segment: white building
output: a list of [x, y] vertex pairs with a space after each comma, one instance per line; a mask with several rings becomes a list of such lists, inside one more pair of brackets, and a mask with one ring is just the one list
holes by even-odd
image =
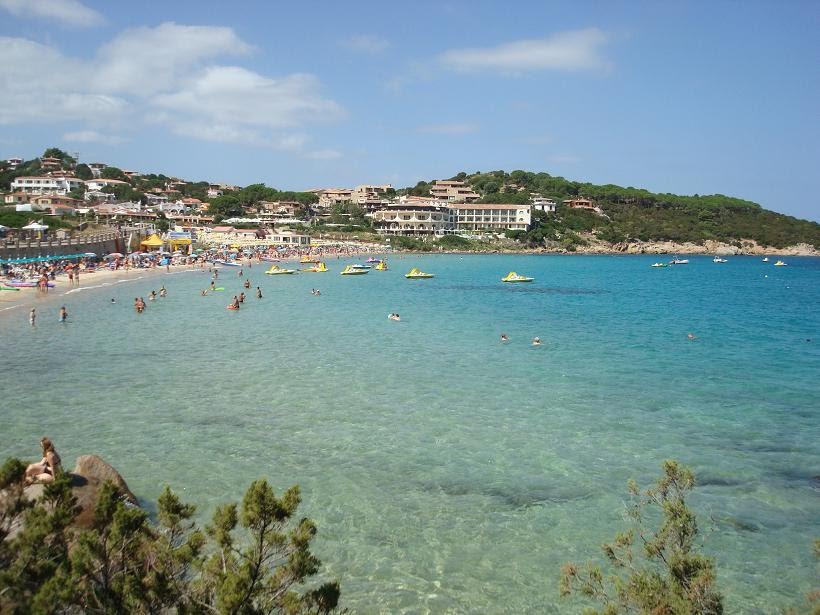
[[97, 178], [99, 179], [92, 179], [85, 182], [87, 190], [100, 191], [104, 188], [109, 186], [130, 185], [126, 182], [121, 180]]
[[77, 178], [61, 176], [62, 177], [38, 176], [22, 176], [14, 179], [11, 183], [11, 190], [14, 192], [25, 192], [29, 194], [55, 194], [64, 195], [71, 191], [84, 186], [84, 181]]
[[458, 232], [474, 233], [483, 231], [500, 232], [507, 230], [527, 230], [531, 223], [531, 206], [515, 204], [484, 204], [470, 203], [458, 204], [454, 203], [449, 205], [456, 212], [456, 226]]
[[106, 168], [108, 164], [97, 162], [95, 163], [88, 163], [87, 167], [88, 166], [91, 171], [94, 178], [100, 178], [102, 170]]
[[14, 157], [6, 160], [7, 166], [8, 164], [9, 169], [14, 170], [25, 161], [21, 157]]
[[379, 234], [392, 235], [441, 235], [454, 233], [456, 229], [455, 218], [455, 211], [444, 203], [434, 204], [423, 201], [409, 201], [392, 205], [373, 212], [369, 216], [373, 219], [375, 228]]
[[555, 213], [557, 204], [554, 200], [546, 197], [536, 196], [531, 199], [532, 209], [542, 211], [546, 213]]

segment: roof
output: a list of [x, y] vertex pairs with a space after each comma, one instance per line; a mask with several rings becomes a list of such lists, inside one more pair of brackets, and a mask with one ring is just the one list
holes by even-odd
[[144, 240], [140, 242], [140, 245], [153, 246], [163, 246], [163, 241], [157, 234], [153, 234]]

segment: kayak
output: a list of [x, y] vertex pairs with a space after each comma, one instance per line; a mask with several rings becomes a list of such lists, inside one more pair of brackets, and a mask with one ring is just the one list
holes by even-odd
[[0, 290], [15, 291], [20, 291], [20, 288], [12, 287], [0, 286]]
[[[38, 288], [38, 282], [34, 281], [12, 280], [6, 282], [7, 286], [21, 288]], [[56, 283], [48, 281], [47, 284], [48, 287], [54, 287]]]

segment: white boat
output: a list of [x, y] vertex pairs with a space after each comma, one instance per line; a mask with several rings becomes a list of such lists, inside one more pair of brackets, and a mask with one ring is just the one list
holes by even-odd
[[777, 260], [774, 265], [777, 266], [785, 266], [788, 264], [781, 260]]
[[651, 267], [656, 268], [664, 268], [669, 266], [666, 263], [658, 262], [657, 262], [653, 264], [652, 263]]
[[713, 262], [716, 263], [724, 263], [728, 262], [728, 260], [717, 256], [716, 255], [713, 259]]
[[764, 257], [762, 260], [762, 262], [769, 262], [769, 258], [768, 257]]
[[683, 259], [675, 258], [668, 263], [671, 265], [676, 265], [689, 264], [689, 260], [687, 259]]

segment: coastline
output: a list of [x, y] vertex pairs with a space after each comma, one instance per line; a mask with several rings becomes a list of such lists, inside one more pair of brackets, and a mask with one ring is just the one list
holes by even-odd
[[168, 272], [162, 267], [147, 269], [121, 269], [113, 271], [105, 268], [101, 268], [93, 273], [82, 273], [80, 286], [69, 287], [67, 278], [64, 274], [57, 277], [54, 288], [49, 288], [48, 293], [42, 293], [36, 288], [22, 288], [18, 291], [0, 291], [0, 320], [23, 312], [22, 308], [31, 308], [52, 307], [69, 296], [75, 293], [98, 290], [119, 284], [162, 276], [166, 276], [201, 270], [198, 265], [174, 265]]

